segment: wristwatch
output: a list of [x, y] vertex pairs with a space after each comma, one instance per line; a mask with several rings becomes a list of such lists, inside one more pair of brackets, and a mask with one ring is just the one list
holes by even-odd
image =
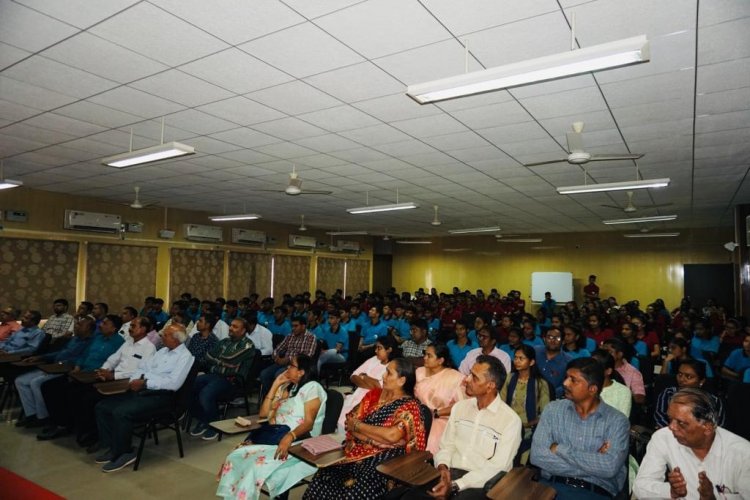
[[451, 495], [455, 495], [459, 493], [460, 489], [456, 481], [452, 481], [450, 484], [451, 488]]
[[440, 418], [439, 412], [437, 407], [433, 411], [433, 417], [436, 419]]

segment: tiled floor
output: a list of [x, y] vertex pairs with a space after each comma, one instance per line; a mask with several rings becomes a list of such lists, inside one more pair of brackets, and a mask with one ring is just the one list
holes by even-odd
[[[0, 465], [66, 498], [91, 500], [106, 499], [126, 500], [131, 499], [145, 500], [152, 499], [215, 499], [216, 474], [224, 458], [242, 438], [242, 435], [224, 437], [223, 442], [207, 441], [183, 435], [186, 456], [180, 460], [174, 431], [164, 431], [159, 434], [159, 446], [154, 445], [152, 440], [147, 442], [139, 470], [134, 472], [131, 467], [107, 475], [99, 470], [101, 466], [94, 463], [94, 455], [89, 455], [76, 444], [73, 437], [63, 437], [53, 441], [39, 442], [35, 436], [38, 430], [16, 429], [13, 421], [9, 422], [4, 417], [0, 424]], [[299, 499], [304, 491], [304, 486], [291, 491], [290, 500]]]

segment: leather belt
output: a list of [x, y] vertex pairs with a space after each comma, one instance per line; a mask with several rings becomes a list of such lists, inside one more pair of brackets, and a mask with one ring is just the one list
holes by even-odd
[[582, 488], [607, 497], [611, 498], [614, 496], [605, 489], [582, 479], [554, 475], [550, 478], [552, 482], [562, 484], [576, 488]]

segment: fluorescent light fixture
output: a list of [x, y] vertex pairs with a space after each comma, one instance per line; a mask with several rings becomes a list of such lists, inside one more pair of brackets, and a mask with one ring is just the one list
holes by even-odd
[[539, 243], [544, 240], [541, 238], [507, 238], [505, 239], [498, 239], [497, 242], [502, 243]]
[[666, 233], [634, 233], [624, 234], [623, 236], [627, 238], [655, 238], [676, 237], [681, 234], [678, 232], [672, 232]]
[[496, 226], [490, 227], [480, 227], [460, 229], [449, 230], [448, 232], [451, 234], [468, 234], [475, 233], [492, 232], [496, 232], [501, 230], [501, 228]]
[[23, 185], [23, 182], [18, 180], [4, 179], [0, 179], [0, 190], [7, 189], [15, 188]]
[[396, 240], [396, 243], [400, 244], [411, 245], [427, 245], [432, 244], [432, 241], [424, 240]]
[[361, 231], [336, 231], [326, 232], [327, 235], [336, 236], [340, 236], [361, 235], [367, 235], [368, 233], [369, 232], [363, 230]]
[[102, 164], [119, 168], [148, 163], [165, 159], [186, 155], [195, 154], [195, 149], [191, 146], [175, 142], [169, 142], [152, 147], [136, 150], [106, 158], [102, 160]]
[[637, 217], [635, 218], [618, 219], [604, 220], [602, 222], [608, 225], [624, 224], [639, 223], [658, 222], [669, 221], [677, 219], [677, 215], [665, 215], [663, 216]]
[[407, 95], [417, 102], [422, 104], [487, 92], [591, 72], [645, 62], [650, 59], [649, 43], [645, 35], [542, 57], [419, 84], [407, 86]]
[[472, 249], [468, 248], [443, 248], [444, 253], [445, 252], [452, 253], [457, 253], [469, 251]]
[[261, 215], [248, 213], [247, 214], [220, 215], [218, 215], [209, 217], [210, 220], [216, 222], [234, 221], [249, 220], [253, 220], [261, 218]]
[[568, 195], [573, 194], [618, 191], [666, 187], [671, 183], [671, 178], [661, 178], [659, 179], [651, 179], [635, 181], [630, 181], [607, 183], [592, 184], [573, 186], [557, 187], [558, 194], [563, 194]]
[[351, 214], [361, 214], [381, 212], [401, 210], [418, 208], [418, 205], [412, 202], [408, 202], [406, 203], [401, 203], [382, 205], [372, 206], [368, 206], [353, 208], [346, 209], [347, 212]]

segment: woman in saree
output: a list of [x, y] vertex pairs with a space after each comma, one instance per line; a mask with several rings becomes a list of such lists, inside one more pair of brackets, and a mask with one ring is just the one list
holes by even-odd
[[419, 403], [413, 396], [413, 390], [416, 382], [414, 368], [409, 360], [398, 358], [388, 363], [383, 378], [383, 387], [370, 390], [362, 400], [346, 417], [345, 459], [339, 463], [319, 470], [304, 495], [304, 500], [333, 499], [347, 499], [356, 500], [382, 498], [387, 492], [388, 479], [376, 470], [377, 465], [395, 457], [414, 451], [425, 449], [426, 441], [425, 430]]
[[345, 420], [346, 416], [362, 399], [371, 389], [382, 387], [382, 378], [388, 363], [401, 352], [392, 336], [389, 335], [379, 338], [375, 344], [375, 354], [356, 369], [351, 376], [350, 380], [356, 389], [353, 393], [346, 396], [343, 405], [338, 421], [337, 430], [342, 435], [345, 431]]
[[447, 424], [453, 405], [457, 402], [466, 398], [463, 386], [464, 376], [459, 372], [452, 368], [450, 354], [445, 344], [439, 343], [426, 347], [424, 355], [424, 366], [416, 369], [416, 376], [415, 397], [428, 407], [433, 414], [432, 424], [427, 443], [427, 450], [434, 454], [438, 452], [440, 439]]
[[[320, 435], [325, 414], [326, 392], [320, 384], [313, 380], [314, 361], [308, 356], [300, 353], [289, 363], [288, 368], [277, 377], [260, 407], [259, 417], [266, 417], [271, 425], [264, 441], [275, 441], [280, 437], [276, 444], [259, 444], [246, 440], [227, 456], [220, 473], [217, 497], [246, 500], [257, 499], [264, 483], [272, 498], [286, 491], [303, 478], [315, 472], [315, 468], [289, 455], [287, 450], [298, 437], [309, 432], [313, 436]], [[256, 441], [261, 441], [259, 434], [250, 434], [256, 436]]]

